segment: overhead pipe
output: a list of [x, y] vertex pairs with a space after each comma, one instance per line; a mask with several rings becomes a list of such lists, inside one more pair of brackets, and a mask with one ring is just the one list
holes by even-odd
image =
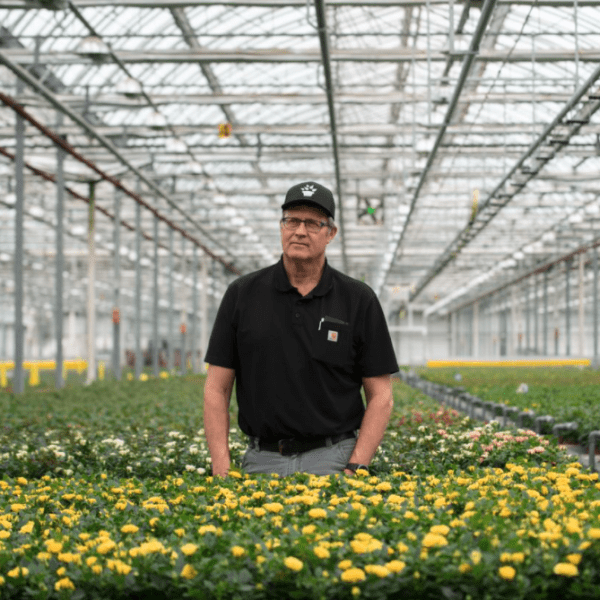
[[[394, 257], [401, 246], [412, 215], [421, 190], [436, 157], [443, 138], [450, 123], [464, 87], [468, 78], [471, 67], [479, 49], [482, 38], [495, 6], [496, 0], [485, 0], [477, 26], [473, 35], [469, 49], [463, 62], [461, 72], [455, 88], [443, 122], [438, 132], [434, 145], [430, 153], [415, 190], [403, 228], [392, 255]], [[391, 263], [384, 275], [382, 281], [385, 282], [391, 266]]]
[[[551, 138], [549, 143], [558, 146], [567, 145], [572, 137], [577, 134], [583, 125], [587, 123], [600, 108], [600, 94], [597, 92], [589, 96], [589, 105], [583, 105], [576, 115], [562, 124], [563, 119], [573, 110], [589, 90], [600, 77], [600, 66], [598, 66], [586, 81], [572, 97], [554, 119], [533, 143], [525, 153], [479, 207], [475, 216], [447, 247], [429, 271], [421, 280], [411, 295], [411, 300], [415, 298], [425, 287], [458, 253], [467, 243], [471, 241], [514, 196], [559, 152], [558, 148], [552, 148], [551, 152], [543, 156], [534, 156], [532, 160], [538, 163], [536, 170], [531, 168], [524, 164], [546, 140], [557, 126], [567, 126], [571, 128], [570, 132], [559, 138]], [[518, 189], [509, 192], [501, 191], [519, 169], [525, 178], [511, 184]]]
[[328, 41], [328, 37], [325, 10], [325, 0], [315, 0], [315, 5], [318, 29], [325, 80], [330, 121], [335, 173], [338, 201], [340, 232], [343, 269], [345, 273], [349, 273], [345, 241], [345, 237], [342, 188], [341, 184], [340, 165], [337, 136], [335, 109], [333, 93], [333, 84], [331, 72], [331, 64]]
[[[173, 223], [142, 199], [138, 194], [131, 191], [127, 188], [118, 180], [105, 172], [92, 162], [79, 153], [59, 135], [40, 123], [31, 115], [16, 103], [14, 99], [0, 92], [0, 100], [37, 128], [57, 145], [98, 174], [103, 179], [109, 182], [129, 196], [142, 206], [148, 210], [158, 218], [176, 230], [183, 236], [188, 238], [195, 244], [201, 248], [214, 259], [220, 262], [230, 271], [240, 276], [240, 274], [232, 265], [227, 263], [221, 258], [215, 255], [207, 248], [183, 229]], [[154, 184], [152, 184], [153, 189], [160, 189]], [[162, 197], [166, 198], [162, 192], [160, 192]], [[145, 177], [143, 181], [148, 181]], [[179, 212], [184, 213], [181, 209]]]
[[[96, 140], [142, 181], [157, 195], [163, 199], [199, 231], [216, 245], [226, 251], [228, 250], [214, 239], [185, 211], [165, 194], [162, 189], [129, 162], [109, 140], [99, 133], [82, 117], [63, 104], [40, 82], [26, 70], [11, 61], [0, 50], [0, 62], [48, 101], [51, 105], [77, 123], [92, 137]], [[53, 132], [39, 123], [10, 97], [0, 92], [0, 100], [20, 114], [47, 136], [78, 160], [85, 164], [115, 186], [156, 215], [161, 221], [166, 219], [151, 207], [138, 195], [125, 188], [117, 179], [103, 172], [94, 164], [77, 153], [72, 147]], [[234, 267], [215, 255], [207, 248], [189, 235], [185, 234], [191, 241], [199, 246], [214, 259], [220, 262], [230, 271], [238, 275], [241, 275]]]

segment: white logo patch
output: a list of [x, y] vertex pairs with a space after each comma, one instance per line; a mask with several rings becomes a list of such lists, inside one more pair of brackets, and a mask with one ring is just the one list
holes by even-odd
[[327, 340], [330, 341], [337, 342], [338, 340], [338, 332], [336, 331], [329, 330]]
[[300, 189], [305, 197], [312, 197], [317, 190], [316, 187], [313, 186], [309, 184]]

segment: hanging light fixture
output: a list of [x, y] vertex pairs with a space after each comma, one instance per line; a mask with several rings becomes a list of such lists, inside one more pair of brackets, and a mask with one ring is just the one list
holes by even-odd
[[110, 49], [103, 40], [96, 36], [88, 36], [79, 42], [75, 50], [76, 53], [90, 58], [96, 61], [104, 60], [110, 53]]
[[153, 111], [149, 117], [147, 121], [147, 125], [152, 128], [156, 129], [160, 129], [166, 127], [168, 123], [166, 117], [159, 111]]
[[119, 81], [116, 86], [116, 91], [130, 98], [137, 97], [142, 95], [143, 91], [141, 83], [137, 79], [130, 77], [126, 77]]

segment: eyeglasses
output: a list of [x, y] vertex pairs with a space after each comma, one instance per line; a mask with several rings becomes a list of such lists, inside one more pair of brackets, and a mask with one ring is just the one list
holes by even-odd
[[300, 219], [291, 217], [288, 217], [281, 219], [281, 221], [286, 229], [295, 230], [300, 226], [300, 223], [304, 223], [308, 231], [312, 233], [318, 233], [323, 226], [327, 226], [327, 222], [318, 222], [311, 219]]

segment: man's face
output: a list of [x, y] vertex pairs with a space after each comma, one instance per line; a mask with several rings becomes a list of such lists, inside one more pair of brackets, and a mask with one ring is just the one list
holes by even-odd
[[[282, 223], [280, 226], [283, 254], [288, 258], [296, 260], [315, 260], [324, 254], [327, 245], [335, 236], [338, 229], [334, 227], [330, 232], [327, 226], [322, 227], [319, 232], [313, 233], [308, 231], [305, 223], [301, 223], [297, 229], [293, 230], [285, 228]], [[292, 217], [300, 219], [309, 219], [314, 221], [327, 223], [327, 216], [316, 209], [305, 207], [299, 207], [290, 209], [284, 212], [284, 216]]]

